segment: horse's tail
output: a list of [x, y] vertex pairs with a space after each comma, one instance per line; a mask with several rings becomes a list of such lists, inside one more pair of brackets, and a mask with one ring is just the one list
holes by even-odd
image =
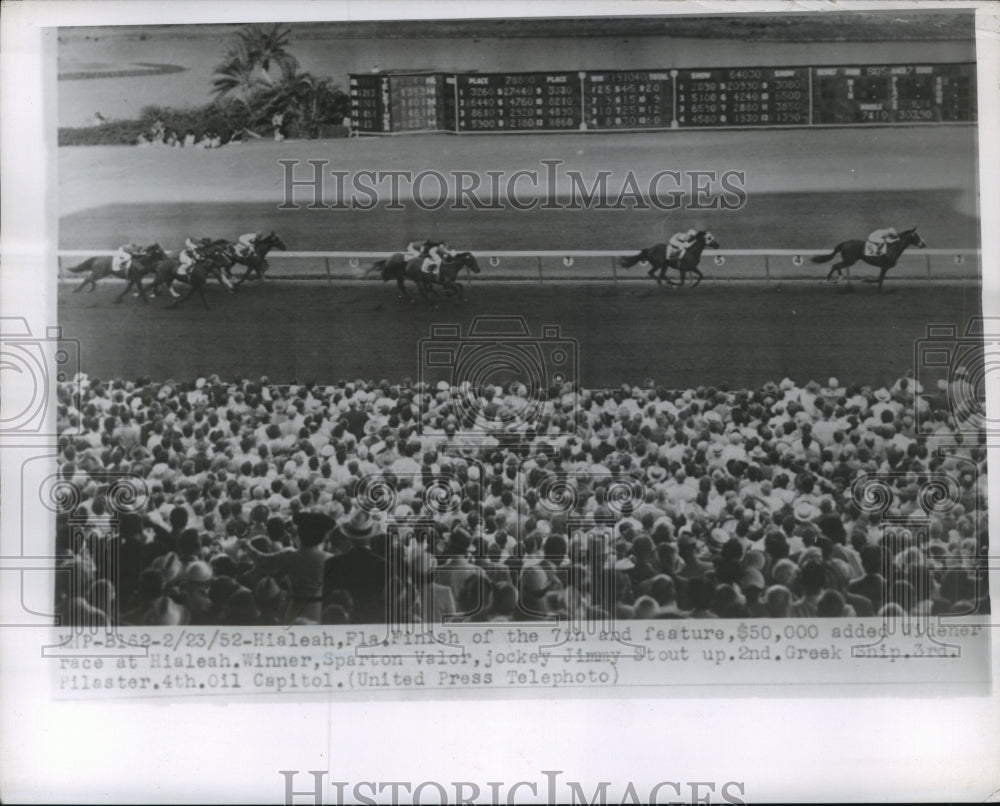
[[635, 255], [620, 258], [619, 265], [623, 268], [630, 268], [646, 258], [646, 254], [645, 250]]
[[91, 257], [76, 266], [68, 268], [67, 271], [74, 273], [83, 273], [92, 269], [95, 258]]
[[835, 247], [833, 251], [828, 254], [824, 255], [812, 256], [811, 261], [818, 264], [828, 262], [840, 252], [844, 246], [846, 242], [841, 242]]

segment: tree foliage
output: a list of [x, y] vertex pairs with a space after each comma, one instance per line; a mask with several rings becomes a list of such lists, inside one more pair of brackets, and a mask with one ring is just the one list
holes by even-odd
[[275, 25], [247, 25], [240, 29], [233, 43], [215, 70], [213, 88], [217, 103], [231, 106], [239, 104], [244, 107], [252, 125], [267, 128], [275, 115], [283, 115], [282, 126], [286, 134], [295, 137], [316, 137], [321, 124], [339, 124], [348, 112], [349, 97], [328, 78], [320, 78], [299, 69], [298, 59], [288, 50], [292, 32], [287, 26]]

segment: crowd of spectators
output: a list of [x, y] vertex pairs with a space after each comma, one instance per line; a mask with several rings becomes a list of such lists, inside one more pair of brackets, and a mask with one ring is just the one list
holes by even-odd
[[60, 481], [73, 496], [57, 517], [57, 609], [67, 622], [136, 625], [215, 624], [250, 625], [416, 622], [663, 618], [856, 617], [988, 612], [983, 557], [987, 554], [986, 451], [980, 436], [957, 438], [947, 385], [926, 391], [910, 376], [882, 388], [782, 381], [754, 389], [700, 388], [672, 391], [650, 385], [604, 390], [551, 387], [540, 406], [532, 407], [522, 384], [482, 389], [471, 406], [467, 387], [362, 381], [278, 386], [263, 379], [225, 382], [212, 375], [192, 382], [78, 379], [59, 388]]
[[224, 139], [217, 131], [211, 130], [205, 131], [199, 134], [193, 129], [189, 129], [183, 133], [167, 128], [161, 120], [156, 120], [148, 132], [140, 132], [135, 145], [147, 147], [151, 146], [177, 148], [191, 148], [206, 149], [243, 143], [243, 134], [237, 131], [231, 132], [228, 138]]

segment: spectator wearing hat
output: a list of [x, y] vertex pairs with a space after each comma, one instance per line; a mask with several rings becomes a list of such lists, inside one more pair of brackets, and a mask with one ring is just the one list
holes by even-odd
[[190, 624], [190, 613], [185, 606], [179, 604], [166, 594], [153, 601], [143, 617], [143, 626], [182, 626]]
[[819, 600], [825, 589], [826, 577], [825, 568], [821, 562], [813, 560], [805, 563], [802, 567], [799, 579], [802, 592], [801, 598], [794, 602], [791, 609], [792, 615], [802, 618], [814, 618], [818, 615], [817, 610]]
[[197, 625], [213, 623], [213, 605], [210, 595], [210, 589], [213, 573], [210, 565], [206, 562], [199, 560], [194, 560], [186, 566], [179, 582], [179, 591], [182, 597], [182, 602], [191, 615], [191, 623]]
[[[473, 597], [476, 590], [485, 592], [489, 579], [486, 573], [469, 559], [469, 554], [472, 544], [470, 532], [458, 525], [450, 532], [444, 552], [448, 559], [441, 564], [435, 576], [439, 583], [448, 586], [453, 593], [456, 603], [462, 600], [464, 591], [467, 604], [474, 601]], [[473, 610], [478, 611], [484, 607], [484, 599], [474, 603]], [[466, 611], [465, 616], [472, 615]]]
[[337, 523], [333, 533], [333, 540], [347, 546], [346, 552], [328, 558], [324, 564], [322, 592], [323, 601], [331, 602], [335, 591], [345, 591], [352, 597], [354, 608], [351, 614], [352, 624], [384, 624], [386, 610], [385, 598], [387, 574], [386, 560], [373, 550], [377, 543], [381, 543], [380, 548], [384, 551], [384, 531], [379, 523], [366, 512], [357, 507], [353, 512]]
[[[288, 622], [286, 617], [289, 613], [286, 592], [273, 577], [263, 577], [253, 589], [255, 603], [260, 613], [260, 624], [267, 626], [279, 626]], [[308, 613], [301, 613], [308, 618], [315, 614], [312, 611]]]
[[847, 590], [852, 594], [863, 598], [868, 601], [872, 610], [877, 612], [887, 601], [884, 574], [884, 552], [880, 546], [872, 545], [865, 545], [860, 552], [861, 561], [864, 572], [862, 576], [848, 583]]
[[417, 611], [421, 622], [434, 628], [444, 625], [448, 619], [456, 615], [458, 610], [452, 589], [446, 584], [441, 584], [436, 581], [434, 571], [438, 561], [423, 544], [413, 541], [407, 548], [408, 563], [412, 579], [412, 583], [417, 592]]
[[[80, 513], [103, 517], [104, 474], [127, 470], [145, 477], [150, 494], [145, 512], [121, 517], [118, 536], [89, 537], [71, 544], [67, 517], [57, 519], [57, 549], [77, 587], [57, 582], [58, 608], [72, 619], [76, 598], [110, 589], [108, 556], [119, 556], [118, 597], [125, 622], [139, 624], [152, 602], [166, 595], [204, 624], [220, 617], [234, 583], [250, 590], [261, 619], [269, 618], [262, 592], [290, 594], [289, 572], [255, 556], [302, 549], [285, 527], [292, 517], [323, 512], [336, 524], [351, 513], [356, 478], [382, 472], [393, 485], [407, 475], [417, 481], [398, 489], [398, 518], [425, 516], [422, 492], [431, 479], [448, 478], [453, 488], [448, 514], [431, 512], [442, 540], [431, 547], [457, 578], [485, 573], [479, 619], [507, 610], [506, 577], [514, 584], [523, 619], [562, 615], [635, 617], [631, 599], [640, 585], [663, 572], [674, 581], [679, 609], [704, 617], [770, 608], [768, 593], [778, 585], [805, 598], [802, 572], [810, 562], [824, 566], [823, 591], [835, 591], [859, 616], [871, 610], [874, 582], [859, 553], [881, 545], [896, 568], [891, 592], [876, 597], [909, 611], [972, 607], [985, 593], [968, 570], [940, 572], [940, 564], [973, 568], [985, 549], [985, 451], [972, 439], [939, 457], [939, 439], [924, 426], [946, 434], [954, 430], [946, 389], [927, 395], [911, 377], [878, 389], [784, 382], [746, 391], [706, 388], [669, 391], [648, 386], [579, 392], [579, 398], [554, 388], [535, 426], [515, 438], [531, 446], [523, 455], [512, 451], [509, 439], [454, 446], [440, 443], [466, 426], [452, 409], [457, 391], [443, 381], [415, 406], [416, 391], [405, 384], [342, 382], [325, 387], [238, 379], [227, 385], [215, 376], [188, 383], [81, 379], [85, 399], [78, 401], [58, 386], [59, 473], [81, 491]], [[859, 510], [848, 491], [859, 474], [898, 473], [887, 507], [891, 519], [929, 518], [931, 546], [884, 538], [882, 521]], [[929, 473], [945, 473], [958, 480], [960, 502], [946, 514], [922, 512], [918, 482]], [[570, 511], [548, 512], [536, 491], [546, 478], [570, 478], [577, 491]], [[523, 407], [528, 390], [512, 385], [491, 387], [482, 395], [491, 415], [500, 419]], [[629, 474], [644, 480], [643, 499], [611, 513], [605, 482]], [[572, 520], [605, 520], [614, 539], [593, 548], [586, 539], [566, 538]], [[424, 604], [407, 561], [400, 560], [398, 594], [417, 619]], [[347, 590], [333, 590], [331, 618], [358, 618]], [[206, 561], [210, 567], [209, 610], [197, 612], [203, 596], [196, 579]], [[453, 564], [448, 543], [457, 527], [467, 533], [468, 545]], [[283, 622], [317, 622], [317, 613], [285, 608]], [[340, 554], [350, 555], [354, 543], [340, 535], [331, 538]], [[919, 434], [908, 409], [921, 407]], [[477, 586], [461, 583], [461, 593], [472, 599]], [[980, 468], [962, 476], [965, 461]], [[386, 554], [374, 539], [376, 562]], [[610, 570], [615, 585], [602, 584]]]

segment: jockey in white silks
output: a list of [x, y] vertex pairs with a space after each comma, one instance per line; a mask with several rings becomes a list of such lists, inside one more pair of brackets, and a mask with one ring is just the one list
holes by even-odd
[[687, 250], [695, 242], [698, 233], [697, 229], [692, 228], [685, 232], [680, 232], [676, 233], [670, 238], [669, 243], [668, 258], [675, 258], [679, 260], [683, 257]]
[[112, 270], [116, 272], [126, 272], [131, 268], [133, 256], [137, 256], [143, 254], [145, 250], [135, 243], [130, 243], [122, 246], [114, 253], [112, 260]]
[[438, 277], [441, 264], [447, 259], [454, 257], [458, 252], [453, 250], [444, 243], [440, 243], [433, 246], [428, 250], [427, 255], [422, 265], [422, 271], [432, 275], [435, 279]]
[[241, 258], [247, 258], [256, 254], [256, 250], [257, 244], [265, 238], [264, 233], [254, 232], [241, 235], [237, 240], [235, 250], [236, 255]]
[[404, 252], [404, 258], [408, 261], [424, 256], [428, 248], [428, 241], [413, 241], [408, 243]]
[[[185, 243], [185, 249], [178, 254], [178, 267], [176, 271], [176, 279], [186, 282], [194, 264], [209, 257], [207, 250], [213, 245], [212, 239], [207, 237], [201, 238], [186, 238]], [[224, 287], [229, 291], [234, 287], [224, 271], [219, 271], [218, 276]], [[169, 290], [172, 295], [177, 296], [171, 285]]]
[[190, 272], [192, 267], [196, 262], [204, 257], [203, 250], [210, 242], [208, 237], [196, 239], [188, 238], [185, 241], [185, 249], [181, 251], [178, 257], [179, 265], [176, 273], [178, 277], [182, 278], [187, 277]]
[[866, 254], [873, 256], [883, 255], [887, 249], [889, 244], [894, 243], [899, 241], [899, 235], [897, 231], [893, 226], [888, 228], [878, 229], [870, 233], [866, 247]]

